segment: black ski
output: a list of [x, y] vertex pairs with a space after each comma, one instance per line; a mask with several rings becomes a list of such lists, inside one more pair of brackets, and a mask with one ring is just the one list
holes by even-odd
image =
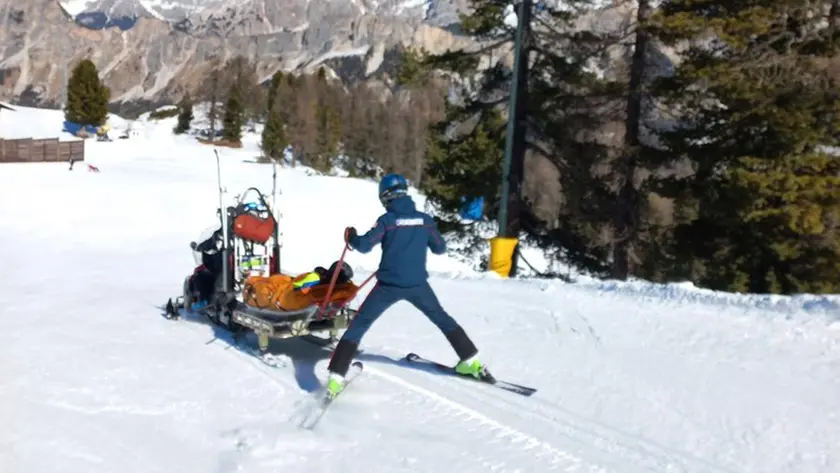
[[[325, 387], [317, 393], [315, 400], [316, 404], [312, 406], [304, 415], [303, 418], [298, 425], [303, 428], [310, 430], [314, 429], [320, 420], [332, 404], [341, 394], [335, 397], [329, 397]], [[340, 393], [344, 393], [351, 383], [355, 379], [362, 373], [364, 367], [362, 362], [358, 361], [354, 361], [351, 365], [350, 369], [345, 377], [344, 389]]]
[[537, 390], [533, 388], [495, 379], [492, 375], [480, 379], [467, 375], [463, 375], [455, 371], [454, 366], [446, 365], [423, 357], [415, 353], [410, 353], [406, 355], [405, 360], [411, 363], [420, 364], [433, 368], [440, 372], [454, 376], [464, 378], [494, 386], [504, 390], [516, 393], [527, 397], [533, 395]]

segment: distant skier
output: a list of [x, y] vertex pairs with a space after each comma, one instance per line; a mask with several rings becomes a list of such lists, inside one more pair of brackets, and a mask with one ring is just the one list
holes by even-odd
[[408, 301], [427, 316], [447, 338], [460, 360], [455, 369], [460, 373], [479, 377], [486, 369], [477, 358], [478, 350], [462, 328], [442, 307], [428, 282], [428, 273], [426, 267], [427, 247], [435, 254], [444, 254], [445, 244], [431, 216], [417, 210], [413, 201], [407, 193], [408, 187], [406, 179], [399, 174], [388, 174], [379, 183], [379, 199], [386, 209], [386, 213], [379, 217], [374, 227], [364, 235], [358, 235], [355, 228], [349, 226], [345, 231], [345, 240], [352, 248], [367, 254], [378, 243], [382, 243], [382, 255], [377, 276], [378, 281], [360, 308], [358, 313], [337, 345], [328, 368], [330, 372], [327, 389], [330, 396], [335, 396], [343, 389], [345, 376], [353, 359], [363, 336], [382, 313], [395, 303], [402, 300]]

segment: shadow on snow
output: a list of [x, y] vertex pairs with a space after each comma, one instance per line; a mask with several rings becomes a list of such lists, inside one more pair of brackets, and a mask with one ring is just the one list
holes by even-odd
[[[315, 372], [315, 367], [319, 362], [330, 358], [331, 352], [328, 347], [320, 347], [314, 343], [296, 338], [281, 340], [269, 340], [268, 350], [262, 355], [257, 348], [257, 339], [255, 334], [249, 330], [234, 333], [212, 322], [206, 317], [202, 315], [180, 311], [179, 320], [206, 326], [212, 328], [213, 338], [205, 343], [207, 345], [218, 342], [226, 344], [225, 350], [233, 348], [241, 353], [252, 357], [270, 366], [277, 368], [262, 356], [264, 355], [288, 357], [294, 370], [295, 379], [301, 389], [312, 394], [323, 386]], [[164, 306], [155, 306], [162, 311], [163, 316]]]
[[[315, 371], [315, 367], [318, 363], [331, 357], [332, 351], [327, 347], [321, 347], [314, 343], [298, 338], [291, 338], [282, 340], [270, 339], [268, 348], [264, 355], [275, 356], [284, 356], [291, 360], [295, 379], [300, 389], [310, 393], [316, 392], [323, 386]], [[212, 328], [213, 338], [205, 343], [209, 345], [220, 341], [227, 345], [226, 350], [233, 348], [241, 353], [252, 357], [273, 367], [261, 354], [257, 348], [257, 342], [256, 335], [248, 329], [235, 333], [210, 321], [206, 316], [182, 311], [178, 319]], [[363, 362], [387, 365], [419, 371], [440, 376], [450, 376], [426, 365], [415, 363], [411, 363], [402, 358], [396, 358], [382, 354], [370, 353], [360, 349], [357, 353], [355, 359]], [[164, 306], [156, 306], [163, 314]]]

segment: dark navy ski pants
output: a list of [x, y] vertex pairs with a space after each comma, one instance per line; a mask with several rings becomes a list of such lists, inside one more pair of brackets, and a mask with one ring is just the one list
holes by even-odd
[[404, 300], [409, 302], [420, 311], [445, 334], [450, 334], [459, 327], [456, 321], [444, 310], [428, 282], [425, 282], [417, 286], [409, 287], [400, 287], [377, 283], [360, 307], [356, 316], [344, 334], [342, 340], [350, 341], [357, 345], [375, 321], [389, 308], [398, 301]]

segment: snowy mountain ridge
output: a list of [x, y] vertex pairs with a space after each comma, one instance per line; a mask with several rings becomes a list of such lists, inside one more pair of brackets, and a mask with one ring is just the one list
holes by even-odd
[[24, 104], [56, 104], [61, 96], [64, 69], [85, 57], [93, 60], [112, 92], [113, 102], [149, 101], [156, 103], [177, 101], [186, 89], [196, 93], [209, 69], [238, 55], [244, 55], [257, 63], [260, 77], [271, 76], [275, 71], [305, 68], [319, 57], [331, 57], [328, 67], [345, 80], [378, 80], [392, 70], [402, 48], [411, 45], [438, 52], [468, 46], [474, 42], [449, 30], [466, 4], [465, 0], [336, 0], [326, 2], [303, 0], [175, 0], [67, 0], [34, 0], [27, 2], [0, 0], [0, 23], [3, 27], [4, 41], [0, 42], [0, 98]]
[[[294, 7], [294, 0], [180, 0], [65, 0], [60, 2], [64, 10], [74, 17], [87, 13], [102, 13], [110, 17], [135, 17], [148, 16], [175, 23], [188, 19], [200, 21], [242, 12], [266, 12], [274, 6], [283, 7]], [[358, 14], [401, 15], [418, 16], [423, 19], [442, 13], [450, 15], [444, 22], [457, 21], [457, 17], [451, 17], [452, 7], [458, 4], [453, 0], [345, 0], [346, 6], [339, 7], [352, 9]]]

